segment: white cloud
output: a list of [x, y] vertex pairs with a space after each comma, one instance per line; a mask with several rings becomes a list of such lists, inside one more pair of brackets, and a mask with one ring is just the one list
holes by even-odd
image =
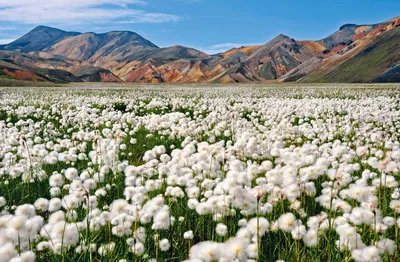
[[125, 20], [117, 21], [116, 23], [122, 24], [139, 23], [153, 23], [172, 22], [179, 21], [181, 18], [177, 16], [168, 14], [158, 13], [147, 13], [143, 11], [136, 11], [131, 13], [131, 20]]
[[129, 4], [146, 5], [146, 1], [142, 0], [114, 0], [116, 1], [110, 0], [51, 0], [53, 1], [45, 0], [15, 0], [11, 1], [7, 0], [0, 0], [0, 7], [5, 8], [12, 7], [35, 6], [40, 6], [46, 8], [54, 8], [77, 7], [84, 7], [97, 6], [105, 4], [116, 5], [121, 6], [125, 6]]
[[0, 45], [7, 44], [8, 44], [14, 41], [16, 39], [0, 39]]
[[84, 23], [89, 24], [114, 22], [119, 23], [161, 23], [174, 21], [178, 21], [180, 17], [171, 14], [153, 13], [131, 8], [130, 5], [138, 5], [143, 6], [147, 3], [142, 0], [55, 0], [51, 1], [47, 0], [15, 0], [11, 1], [0, 0], [0, 21], [5, 21], [23, 24], [45, 24], [49, 23], [54, 24], [80, 24]]
[[262, 45], [262, 43], [221, 43], [223, 44], [218, 44], [207, 47], [201, 48], [197, 48], [200, 50], [206, 53], [211, 55], [220, 53], [225, 52], [233, 48], [237, 48], [245, 46], [253, 46]]
[[17, 29], [15, 27], [7, 26], [0, 26], [0, 31], [11, 31]]

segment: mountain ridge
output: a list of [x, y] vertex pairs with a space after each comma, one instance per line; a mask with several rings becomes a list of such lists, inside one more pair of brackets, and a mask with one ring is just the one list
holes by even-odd
[[[14, 41], [8, 44], [4, 45], [0, 45], [0, 50], [19, 50], [23, 52], [39, 51], [44, 49], [59, 41], [71, 36], [76, 36], [82, 33], [77, 32], [70, 32], [55, 28], [41, 25], [39, 25], [30, 31], [26, 34]], [[39, 35], [42, 37], [37, 38], [37, 35]]]
[[[358, 59], [368, 61], [364, 56], [372, 56], [364, 51], [374, 47], [373, 55], [377, 57], [385, 51], [385, 41], [390, 41], [391, 45], [397, 46], [400, 39], [399, 33], [400, 15], [384, 22], [367, 25], [359, 25], [350, 23], [340, 26], [339, 30], [320, 40], [297, 40], [281, 33], [266, 43], [258, 46], [246, 46], [231, 49], [215, 55], [209, 55], [193, 48], [177, 45], [169, 47], [160, 47], [136, 33], [129, 31], [113, 31], [102, 33], [86, 32], [88, 33], [69, 32], [47, 26], [38, 26], [20, 38], [6, 45], [0, 46], [0, 59], [29, 71], [33, 74], [41, 69], [53, 69], [52, 73], [63, 81], [73, 80], [86, 81], [105, 81], [147, 83], [190, 83], [217, 82], [221, 83], [274, 81], [278, 82], [295, 81], [353, 81], [349, 78], [338, 76], [346, 73], [341, 65], [349, 63], [359, 70], [363, 70], [364, 65], [353, 62]], [[400, 61], [399, 55], [390, 55], [390, 63], [373, 60], [379, 67], [379, 74], [370, 79], [365, 78], [357, 81], [374, 81], [383, 82], [393, 79], [397, 79]], [[326, 77], [329, 72], [335, 72], [336, 78]], [[377, 37], [390, 34], [391, 31], [392, 37]], [[70, 76], [78, 71], [79, 75]], [[374, 45], [376, 40], [380, 43]], [[60, 76], [65, 72], [65, 77]]]

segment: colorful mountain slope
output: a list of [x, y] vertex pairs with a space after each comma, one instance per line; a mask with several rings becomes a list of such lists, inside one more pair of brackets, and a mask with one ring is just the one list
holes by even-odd
[[75, 32], [67, 32], [59, 29], [43, 26], [38, 26], [25, 35], [9, 44], [0, 46], [0, 50], [9, 50], [25, 52], [39, 51], [43, 50], [64, 39], [79, 35], [81, 33]]
[[304, 77], [300, 82], [371, 82], [380, 80], [380, 82], [386, 82], [398, 73], [398, 66], [400, 63], [400, 27], [397, 27], [392, 30], [380, 34], [363, 48], [352, 56], [335, 67], [326, 66]]
[[123, 31], [115, 31], [102, 34], [66, 32], [61, 30], [42, 26], [36, 28], [19, 39], [7, 45], [0, 46], [0, 61], [19, 67], [10, 69], [6, 68], [9, 76], [28, 75], [32, 78], [41, 78], [45, 81], [86, 81], [156, 83], [199, 83], [206, 82], [217, 83], [278, 81], [283, 82], [291, 81], [314, 82], [375, 82], [398, 81], [399, 75], [399, 32], [400, 16], [381, 23], [369, 25], [346, 24], [340, 27], [338, 31], [321, 40], [297, 40], [281, 34], [264, 45], [235, 48], [219, 54], [211, 56], [192, 48], [177, 45], [170, 47], [160, 48], [148, 40], [133, 32]]
[[119, 78], [109, 71], [103, 68], [87, 66], [85, 67], [80, 67], [78, 71], [74, 72], [74, 75], [84, 82], [122, 82]]
[[321, 51], [321, 46], [316, 43], [312, 44], [310, 42], [303, 42], [294, 40], [294, 39], [284, 35], [280, 35], [259, 48], [244, 61], [248, 67], [264, 79], [269, 80], [277, 79], [302, 63], [312, 57], [318, 55]]
[[48, 82], [60, 83], [79, 82], [83, 81], [77, 77], [72, 73], [64, 70], [56, 69], [39, 68], [33, 69], [28, 69], [6, 61], [0, 60], [0, 78], [14, 79], [18, 80]]
[[35, 73], [18, 66], [12, 64], [4, 61], [0, 61], [0, 77], [3, 78], [8, 78], [20, 80], [41, 81], [45, 81], [47, 80], [43, 77]]
[[93, 62], [99, 59], [102, 60], [107, 60], [110, 56], [114, 59], [120, 59], [142, 50], [149, 50], [156, 49], [159, 47], [135, 33], [122, 31], [124, 32], [111, 32], [103, 34], [87, 33], [68, 38], [61, 41], [48, 48], [41, 50], [47, 53], [67, 57], [67, 58], [82, 61], [87, 60]]

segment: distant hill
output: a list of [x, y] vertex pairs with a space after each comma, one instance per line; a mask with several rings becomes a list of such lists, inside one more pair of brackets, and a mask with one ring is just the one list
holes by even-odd
[[38, 26], [20, 38], [14, 41], [7, 45], [1, 45], [0, 50], [9, 50], [25, 52], [40, 51], [45, 49], [62, 40], [67, 38], [76, 36], [81, 33], [75, 32], [67, 32], [59, 29], [43, 26]]
[[83, 81], [70, 72], [64, 70], [56, 69], [39, 68], [33, 69], [27, 69], [11, 63], [4, 61], [0, 60], [0, 79], [12, 79], [28, 81], [47, 82], [62, 83], [77, 82], [81, 82]]
[[111, 32], [103, 34], [86, 33], [64, 39], [47, 48], [40, 50], [47, 53], [66, 57], [72, 59], [82, 61], [88, 60], [92, 62], [97, 59], [102, 59], [106, 57], [113, 57], [116, 59], [120, 59], [133, 53], [143, 50], [150, 50], [159, 48], [156, 45], [137, 34], [132, 32], [124, 32]]
[[122, 82], [119, 78], [109, 71], [105, 69], [96, 67], [92, 67], [88, 66], [89, 67], [81, 67], [78, 71], [74, 72], [75, 75], [79, 80], [87, 82]]
[[262, 82], [388, 82], [399, 81], [400, 69], [399, 41], [400, 16], [383, 22], [369, 25], [344, 24], [337, 31], [320, 40], [298, 40], [282, 34], [262, 45], [234, 48], [215, 55], [209, 55], [195, 49], [178, 45], [161, 48], [136, 33], [127, 31], [115, 31], [102, 34], [70, 32], [44, 26], [39, 26], [20, 38], [9, 44], [0, 46], [1, 73], [4, 77], [39, 81], [66, 82], [84, 81], [89, 82], [119, 82], [156, 83], [207, 83]]

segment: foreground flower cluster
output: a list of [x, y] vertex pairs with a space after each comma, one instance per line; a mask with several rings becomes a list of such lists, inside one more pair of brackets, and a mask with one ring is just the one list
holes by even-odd
[[182, 87], [165, 86], [128, 89], [77, 88], [65, 89], [0, 89], [0, 261], [200, 261], [382, 261], [398, 261], [400, 214], [400, 94], [395, 89], [385, 86], [361, 88], [331, 87], [277, 87], [269, 88], [239, 86], [233, 87]]

